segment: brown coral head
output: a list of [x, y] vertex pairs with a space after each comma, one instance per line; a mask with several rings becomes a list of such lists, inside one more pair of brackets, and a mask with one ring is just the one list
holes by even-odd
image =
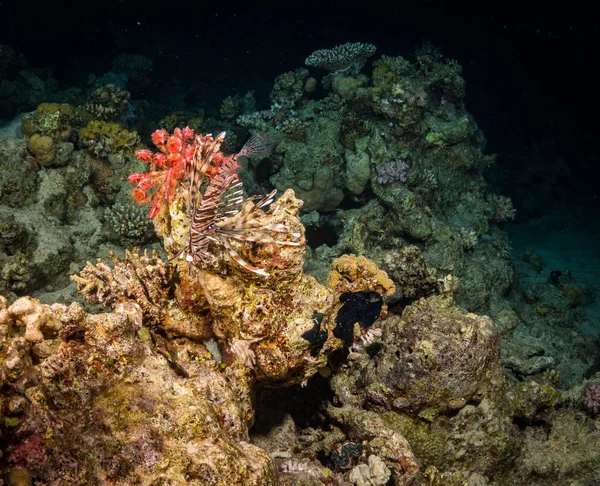
[[49, 165], [53, 160], [55, 156], [55, 146], [54, 141], [51, 137], [34, 134], [28, 140], [27, 147], [34, 156], [36, 160], [39, 164], [44, 166]]

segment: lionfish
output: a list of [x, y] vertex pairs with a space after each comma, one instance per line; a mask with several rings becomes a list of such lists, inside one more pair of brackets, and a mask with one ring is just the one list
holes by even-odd
[[[239, 159], [245, 157], [257, 157], [269, 153], [272, 147], [272, 142], [268, 137], [252, 136], [237, 154], [226, 157], [218, 150], [227, 133], [221, 132], [215, 139], [210, 135], [198, 137], [196, 151], [192, 161], [188, 200], [188, 212], [190, 219], [189, 237], [187, 243], [176, 256], [184, 256], [189, 263], [201, 262], [213, 256], [209, 250], [210, 243], [222, 246], [235, 262], [248, 271], [267, 277], [270, 275], [262, 268], [251, 265], [240, 256], [231, 245], [231, 240], [235, 240], [293, 246], [300, 246], [301, 233], [293, 232], [284, 224], [264, 224], [258, 219], [261, 214], [260, 210], [267, 207], [273, 202], [276, 190], [263, 197], [255, 196], [244, 198], [242, 188], [243, 184], [238, 175], [241, 168]], [[291, 235], [291, 239], [287, 241], [274, 238], [275, 233]], [[201, 185], [207, 176], [210, 182], [202, 195]], [[274, 214], [278, 207], [271, 206], [266, 214]], [[253, 205], [246, 202], [257, 201]]]

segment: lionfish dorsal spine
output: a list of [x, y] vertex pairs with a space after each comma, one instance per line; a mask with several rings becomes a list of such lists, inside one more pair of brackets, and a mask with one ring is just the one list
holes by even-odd
[[197, 207], [200, 194], [200, 188], [215, 156], [219, 150], [221, 145], [225, 138], [226, 132], [222, 132], [213, 139], [212, 135], [208, 134], [204, 136], [196, 135], [196, 150], [192, 161], [191, 174], [191, 180], [189, 189], [190, 199], [190, 205], [189, 209], [190, 215], [193, 215]]

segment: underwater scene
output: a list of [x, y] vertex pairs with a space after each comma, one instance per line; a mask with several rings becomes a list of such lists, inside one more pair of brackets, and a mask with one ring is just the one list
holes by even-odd
[[597, 81], [593, 76], [599, 31], [589, 13], [574, 6], [461, 4], [434, 0], [384, 4], [248, 2], [152, 3], [125, 0], [85, 4], [0, 2], [0, 486], [123, 485], [174, 486], [600, 486], [600, 186]]

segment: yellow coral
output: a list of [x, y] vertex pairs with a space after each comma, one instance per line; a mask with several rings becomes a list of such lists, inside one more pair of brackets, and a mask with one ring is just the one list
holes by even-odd
[[48, 136], [44, 136], [37, 134], [33, 134], [28, 140], [28, 148], [33, 154], [37, 162], [42, 165], [49, 165], [53, 160], [55, 156], [55, 148], [53, 139]]
[[131, 132], [116, 123], [94, 120], [79, 131], [79, 142], [81, 146], [100, 156], [105, 156], [111, 153], [117, 153], [134, 150], [140, 142], [137, 132], [133, 131]]
[[392, 72], [384, 65], [378, 65], [373, 71], [372, 77], [373, 83], [376, 88], [385, 89], [397, 82], [397, 76]]
[[36, 111], [26, 114], [23, 118], [21, 124], [21, 130], [26, 137], [30, 137], [35, 134], [51, 137], [55, 141], [67, 141], [71, 135], [72, 131], [71, 127], [76, 119], [82, 119], [78, 109], [67, 104], [43, 103], [37, 107]]
[[48, 113], [60, 113], [65, 117], [70, 118], [74, 116], [74, 110], [70, 105], [66, 104], [46, 103], [42, 103], [37, 107], [37, 111], [39, 114]]
[[535, 313], [541, 316], [545, 316], [551, 313], [552, 311], [552, 309], [548, 307], [537, 305], [533, 308], [533, 309]]
[[392, 295], [395, 291], [395, 287], [392, 281], [388, 276], [386, 272], [379, 270], [376, 264], [365, 257], [346, 254], [335, 260], [332, 265], [332, 270], [328, 276], [327, 285], [330, 288], [339, 293], [348, 292], [355, 292], [369, 290], [373, 290], [386, 295]]

